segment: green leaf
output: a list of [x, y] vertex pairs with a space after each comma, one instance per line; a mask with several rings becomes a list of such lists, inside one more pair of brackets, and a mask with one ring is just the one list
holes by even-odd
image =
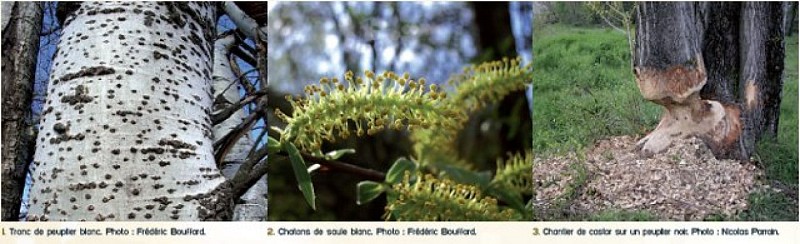
[[441, 174], [449, 178], [458, 183], [478, 186], [482, 190], [488, 189], [491, 179], [491, 172], [487, 171], [477, 172], [465, 169], [457, 166], [451, 165], [442, 165], [441, 168]]
[[386, 189], [385, 185], [377, 182], [369, 181], [363, 181], [358, 183], [357, 188], [357, 204], [360, 205], [369, 202], [373, 200], [382, 194]]
[[331, 151], [325, 154], [325, 158], [329, 160], [336, 160], [343, 156], [345, 154], [352, 154], [356, 152], [355, 149], [351, 149], [347, 148], [349, 149], [343, 149]]
[[274, 138], [268, 136], [267, 146], [268, 148], [268, 153], [271, 154], [277, 154], [280, 150], [281, 152], [281, 147], [282, 147], [280, 142]]
[[315, 196], [314, 189], [309, 172], [308, 172], [304, 161], [300, 153], [296, 147], [293, 143], [288, 142], [283, 144], [283, 149], [288, 153], [292, 166], [294, 174], [298, 183], [299, 188], [307, 202], [311, 207], [312, 209], [316, 210], [315, 203]]
[[412, 171], [416, 169], [416, 164], [413, 162], [405, 158], [398, 158], [394, 163], [388, 171], [386, 175], [385, 182], [391, 184], [399, 183], [402, 179], [405, 171]]
[[522, 197], [520, 193], [508, 188], [503, 187], [497, 184], [491, 184], [485, 191], [488, 195], [492, 196], [505, 203], [512, 208], [516, 210], [521, 213], [525, 214], [527, 210], [524, 205]]

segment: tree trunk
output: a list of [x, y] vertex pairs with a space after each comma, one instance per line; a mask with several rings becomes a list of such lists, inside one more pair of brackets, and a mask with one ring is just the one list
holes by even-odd
[[2, 52], [8, 55], [2, 55], [2, 98], [3, 102], [2, 129], [2, 221], [18, 221], [22, 194], [25, 183], [25, 177], [33, 152], [33, 130], [30, 116], [32, 95], [39, 43], [39, 34], [41, 30], [43, 8], [41, 3], [31, 2], [2, 2], [3, 21], [2, 26]]
[[673, 140], [688, 136], [697, 136], [704, 139], [718, 157], [731, 157], [740, 158], [748, 155], [738, 147], [738, 140], [742, 133], [742, 125], [739, 108], [734, 105], [724, 104], [714, 100], [703, 100], [700, 96], [700, 90], [706, 84], [707, 76], [702, 51], [702, 25], [703, 18], [694, 3], [683, 2], [677, 3], [653, 3], [647, 2], [641, 4], [637, 10], [637, 30], [634, 63], [634, 74], [641, 93], [647, 99], [665, 107], [664, 112], [657, 128], [637, 143], [637, 147], [646, 155], [663, 151], [671, 145]]
[[[215, 111], [224, 110], [241, 99], [238, 87], [239, 82], [229, 66], [229, 61], [228, 56], [230, 48], [234, 46], [235, 40], [234, 35], [230, 35], [219, 39], [215, 43], [213, 87], [215, 100]], [[267, 190], [266, 176], [261, 179], [244, 194], [241, 199], [241, 203], [237, 203], [234, 208], [233, 220], [256, 221], [262, 221], [266, 220], [267, 212], [266, 198]], [[253, 142], [248, 133], [238, 140], [226, 155], [222, 164], [223, 165], [222, 172], [225, 177], [230, 179], [234, 176], [246, 159], [249, 151], [253, 146]], [[213, 134], [216, 141], [222, 138], [233, 130], [232, 129], [244, 121], [245, 115], [243, 110], [239, 109], [229, 117], [220, 123], [214, 126]]]
[[753, 149], [755, 141], [764, 136], [777, 137], [778, 119], [780, 112], [781, 90], [783, 85], [784, 47], [783, 3], [777, 2], [748, 2], [744, 4], [741, 31], [746, 34], [741, 37], [742, 42], [740, 48], [742, 53], [741, 60], [742, 73], [739, 85], [741, 97], [740, 101], [744, 109], [744, 114], [747, 119], [747, 136], [752, 138], [745, 143], [748, 149]]
[[742, 3], [734, 3], [709, 2], [706, 10], [707, 16], [707, 22], [703, 45], [703, 52], [704, 64], [706, 64], [708, 78], [706, 84], [702, 89], [700, 93], [702, 99], [715, 100], [727, 104], [735, 103], [738, 96], [734, 93], [735, 87], [739, 79], [740, 67], [738, 58], [731, 59], [728, 57], [739, 57], [739, 49], [734, 47], [738, 47], [740, 42], [739, 35]]
[[781, 91], [784, 53], [784, 6], [780, 3], [641, 3], [637, 13], [637, 37], [634, 72], [642, 95], [647, 99], [665, 107], [665, 112], [657, 128], [638, 143], [644, 154], [656, 153], [665, 150], [675, 138], [688, 136], [696, 136], [702, 138], [718, 158], [748, 159], [754, 148], [755, 143], [763, 135], [776, 136]]
[[209, 2], [82, 2], [75, 10], [66, 12], [62, 35], [57, 48], [40, 123], [34, 160], [36, 167], [31, 188], [29, 220], [98, 221], [108, 220], [129, 221], [150, 220], [154, 221], [215, 219], [227, 207], [220, 191], [223, 179], [213, 161], [211, 113], [211, 63], [217, 5]]
[[478, 27], [479, 32], [478, 45], [483, 52], [488, 51], [492, 53], [486, 58], [489, 60], [496, 60], [505, 57], [510, 57], [515, 55], [515, 50], [513, 36], [511, 33], [511, 23], [508, 2], [473, 2], [472, 7], [475, 14], [475, 22]]

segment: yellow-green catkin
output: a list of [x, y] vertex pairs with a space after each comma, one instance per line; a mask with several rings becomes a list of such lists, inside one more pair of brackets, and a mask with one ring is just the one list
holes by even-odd
[[520, 66], [521, 58], [518, 57], [513, 59], [505, 58], [501, 60], [482, 63], [482, 64], [470, 66], [461, 74], [454, 76], [451, 80], [452, 84], [456, 84], [456, 91], [454, 99], [451, 102], [458, 104], [472, 111], [479, 109], [490, 103], [497, 102], [511, 92], [524, 89], [526, 84], [530, 83], [532, 79], [532, 65]]
[[[443, 99], [447, 103], [457, 108], [462, 117], [467, 117], [469, 113], [480, 109], [489, 104], [500, 101], [503, 97], [514, 91], [524, 89], [526, 84], [530, 83], [532, 79], [532, 65], [520, 66], [520, 58], [511, 59], [505, 58], [498, 61], [492, 61], [466, 67], [462, 73], [452, 76], [449, 80], [449, 84], [455, 86], [455, 95]], [[414, 150], [422, 165], [428, 165], [432, 163], [451, 163], [463, 166], [464, 161], [458, 159], [453, 138], [456, 138], [459, 130], [463, 129], [463, 122], [454, 127], [443, 128], [434, 126], [424, 130], [413, 131], [412, 139], [415, 143]]]
[[409, 128], [422, 129], [435, 126], [446, 128], [455, 127], [465, 119], [454, 106], [443, 101], [445, 97], [440, 89], [417, 85], [407, 73], [401, 77], [391, 72], [377, 74], [367, 70], [362, 77], [354, 77], [354, 73], [349, 71], [344, 74], [344, 82], [336, 78], [322, 78], [318, 84], [305, 87], [306, 98], [288, 100], [294, 109], [290, 117], [280, 111], [276, 111], [277, 116], [288, 124], [282, 132], [281, 141], [291, 141], [304, 151], [317, 152], [324, 141], [333, 141], [353, 135], [371, 135], [388, 128], [397, 130]]
[[397, 194], [396, 198], [387, 204], [385, 218], [400, 220], [431, 221], [445, 221], [449, 220], [458, 221], [503, 220], [507, 221], [520, 218], [519, 214], [510, 209], [504, 209], [498, 206], [496, 199], [482, 196], [481, 192], [475, 186], [459, 184], [446, 179], [438, 179], [431, 175], [415, 175], [417, 180], [412, 182], [410, 174], [406, 173], [403, 182], [394, 185], [392, 194]]
[[526, 151], [528, 152], [515, 154], [506, 160], [498, 160], [496, 173], [491, 183], [492, 184], [502, 187], [507, 190], [518, 192], [531, 192], [533, 188], [533, 181], [532, 177], [533, 165], [533, 153], [530, 151]]

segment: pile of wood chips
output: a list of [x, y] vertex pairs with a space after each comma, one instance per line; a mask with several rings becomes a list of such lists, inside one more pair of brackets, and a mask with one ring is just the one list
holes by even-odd
[[566, 155], [535, 159], [533, 169], [535, 213], [559, 212], [558, 216], [591, 214], [606, 210], [618, 210], [631, 211], [642, 210], [656, 215], [662, 220], [701, 220], [712, 214], [727, 216], [733, 216], [748, 208], [748, 197], [753, 190], [766, 189], [758, 180], [763, 178], [763, 171], [751, 163], [734, 160], [717, 160], [709, 149], [700, 139], [692, 138], [677, 141], [666, 151], [648, 158], [641, 155], [635, 150], [636, 138], [629, 136], [620, 136], [599, 141], [590, 149], [581, 155], [571, 153]]

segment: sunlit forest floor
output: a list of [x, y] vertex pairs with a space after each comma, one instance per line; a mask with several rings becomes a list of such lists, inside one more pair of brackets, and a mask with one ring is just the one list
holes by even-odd
[[[571, 157], [578, 160], [587, 160], [597, 156], [589, 153], [608, 140], [620, 140], [620, 136], [627, 135], [637, 138], [642, 137], [658, 123], [661, 108], [641, 98], [631, 72], [630, 51], [626, 35], [612, 29], [583, 28], [552, 25], [535, 28], [534, 41], [534, 151], [539, 159], [547, 160], [558, 157]], [[761, 139], [752, 161], [746, 164], [759, 169], [742, 177], [748, 179], [755, 179], [771, 190], [758, 190], [743, 196], [747, 208], [732, 214], [707, 214], [701, 220], [740, 220], [747, 221], [770, 220], [797, 220], [798, 163], [798, 121], [797, 117], [798, 97], [798, 39], [796, 33], [786, 39], [786, 63], [778, 139]], [[643, 209], [629, 208], [635, 210], [610, 209], [588, 213], [577, 213], [573, 206], [559, 214], [537, 214], [538, 220], [654, 220], [665, 219], [664, 214]], [[591, 168], [566, 166], [573, 173], [564, 184], [567, 189], [558, 201], [565, 206], [590, 190], [588, 177], [592, 176]], [[618, 154], [604, 153], [600, 157], [615, 158]], [[667, 160], [681, 161], [681, 157]]]

